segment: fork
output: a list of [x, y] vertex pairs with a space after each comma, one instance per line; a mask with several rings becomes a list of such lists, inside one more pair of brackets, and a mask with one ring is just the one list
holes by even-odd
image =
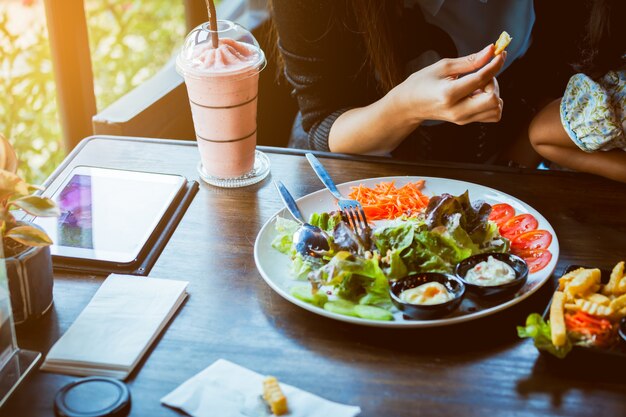
[[311, 153], [306, 153], [306, 157], [318, 177], [335, 198], [337, 199], [340, 210], [344, 213], [348, 219], [350, 227], [356, 232], [359, 233], [359, 231], [363, 232], [369, 228], [365, 214], [360, 201], [345, 198], [341, 195], [329, 174], [318, 159]]

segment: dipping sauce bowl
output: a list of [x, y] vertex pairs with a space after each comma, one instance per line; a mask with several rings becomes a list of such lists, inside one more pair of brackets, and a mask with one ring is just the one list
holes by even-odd
[[[524, 285], [527, 280], [529, 271], [527, 264], [523, 259], [515, 255], [507, 253], [485, 253], [483, 254], [473, 255], [458, 263], [455, 270], [456, 275], [466, 286], [469, 292], [482, 297], [488, 297], [507, 296], [515, 293]], [[511, 281], [498, 285], [478, 285], [465, 279], [467, 272], [481, 262], [487, 261], [490, 256], [509, 265], [515, 273], [515, 278]]]
[[[390, 283], [390, 297], [395, 306], [407, 316], [414, 319], [423, 320], [435, 319], [449, 314], [458, 308], [461, 303], [465, 293], [465, 286], [463, 282], [455, 276], [448, 274], [433, 272], [427, 272], [405, 277]], [[450, 300], [437, 304], [415, 304], [404, 301], [401, 297], [402, 292], [431, 282], [437, 282], [443, 285], [452, 296]]]

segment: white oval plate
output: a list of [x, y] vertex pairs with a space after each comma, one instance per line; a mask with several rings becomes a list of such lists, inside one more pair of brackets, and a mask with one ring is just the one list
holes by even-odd
[[[473, 320], [502, 311], [522, 301], [538, 290], [548, 279], [554, 270], [559, 256], [559, 245], [555, 231], [545, 218], [536, 210], [527, 204], [512, 196], [488, 187], [463, 181], [431, 177], [405, 177], [388, 177], [359, 180], [338, 185], [338, 189], [346, 196], [350, 193], [351, 187], [361, 184], [371, 187], [380, 182], [394, 181], [398, 187], [410, 182], [425, 180], [424, 194], [431, 196], [447, 193], [458, 196], [468, 190], [471, 201], [482, 199], [490, 204], [507, 203], [514, 207], [517, 214], [530, 213], [539, 221], [538, 229], [548, 230], [553, 237], [549, 250], [552, 254], [552, 258], [548, 265], [538, 272], [530, 274], [527, 282], [512, 299], [497, 303], [481, 300], [466, 296], [460, 308], [450, 316], [433, 320], [417, 320], [405, 319], [400, 311], [394, 313], [394, 321], [379, 321], [347, 316], [331, 312], [302, 301], [289, 294], [292, 287], [307, 284], [290, 276], [290, 258], [274, 249], [271, 244], [276, 235], [274, 224], [277, 217], [292, 218], [285, 208], [273, 215], [262, 227], [255, 242], [254, 253], [256, 265], [262, 277], [273, 290], [290, 302], [314, 313], [337, 320], [361, 325], [392, 328], [422, 328], [449, 325]], [[313, 212], [325, 212], [337, 209], [336, 201], [329, 191], [323, 189], [296, 200], [304, 217], [308, 218]]]

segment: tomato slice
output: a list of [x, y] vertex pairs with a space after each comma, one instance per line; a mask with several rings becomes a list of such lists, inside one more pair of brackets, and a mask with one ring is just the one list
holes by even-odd
[[496, 204], [492, 206], [492, 210], [489, 216], [489, 220], [493, 221], [499, 226], [500, 226], [515, 215], [515, 209], [508, 204], [504, 203], [499, 203], [501, 204]]
[[501, 235], [509, 239], [512, 239], [521, 234], [530, 231], [537, 229], [538, 225], [538, 221], [530, 214], [521, 214], [511, 218], [504, 223], [500, 227], [500, 231]]
[[552, 241], [552, 237], [551, 233], [545, 230], [535, 230], [523, 233], [514, 238], [511, 242], [511, 250], [513, 253], [517, 253], [529, 250], [540, 249], [548, 249]]
[[533, 250], [523, 251], [517, 254], [519, 256], [526, 262], [529, 268], [530, 273], [533, 273], [539, 271], [545, 267], [550, 261], [552, 257], [551, 252], [545, 249], [531, 249]]

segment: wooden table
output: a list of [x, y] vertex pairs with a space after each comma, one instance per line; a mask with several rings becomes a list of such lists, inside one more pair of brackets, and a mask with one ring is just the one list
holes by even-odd
[[[553, 286], [547, 285], [529, 299], [500, 314], [466, 324], [429, 330], [385, 330], [353, 325], [317, 316], [282, 299], [262, 280], [253, 260], [253, 244], [263, 223], [283, 206], [270, 179], [281, 179], [297, 197], [322, 188], [300, 151], [265, 147], [272, 164], [271, 178], [244, 189], [218, 189], [204, 183], [149, 276], [190, 280], [188, 300], [128, 381], [132, 396], [132, 416], [178, 416], [177, 411], [161, 406], [158, 399], [221, 357], [334, 401], [361, 406], [363, 416], [621, 416], [626, 415], [626, 380], [624, 363], [603, 364], [596, 362], [571, 369], [538, 355], [531, 342], [517, 339], [515, 326], [523, 323], [528, 312], [544, 310]], [[586, 175], [474, 166], [403, 164], [384, 159], [319, 155], [337, 183], [371, 177], [399, 175], [446, 177], [483, 184], [514, 195], [539, 210], [556, 229], [562, 250], [556, 272], [573, 263], [609, 268], [626, 257], [626, 185]], [[194, 143], [98, 137], [83, 142], [73, 155], [71, 163], [179, 174], [195, 180], [198, 153]], [[103, 277], [56, 275], [53, 310], [35, 325], [17, 330], [21, 347], [46, 352], [76, 318], [99, 287]], [[54, 393], [74, 377], [35, 372], [13, 395], [0, 413], [10, 417], [51, 416]]]

